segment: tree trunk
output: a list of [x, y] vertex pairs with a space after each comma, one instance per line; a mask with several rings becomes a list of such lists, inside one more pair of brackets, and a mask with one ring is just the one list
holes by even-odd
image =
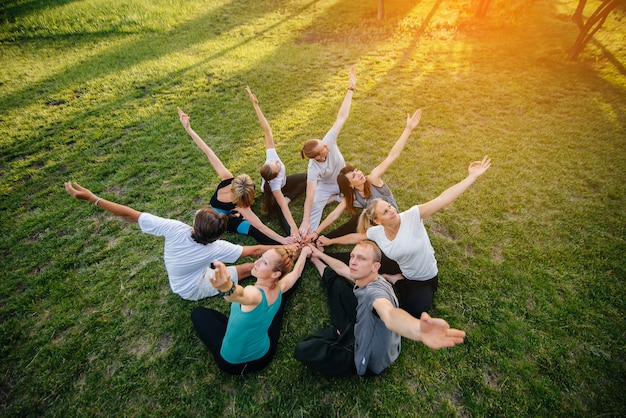
[[581, 30], [584, 24], [583, 19], [583, 13], [587, 0], [579, 0], [579, 3], [576, 10], [572, 16], [571, 20], [575, 23], [576, 23], [579, 28]]
[[377, 16], [378, 20], [382, 20], [384, 17], [385, 13], [384, 4], [384, 0], [378, 0], [378, 12]]
[[[612, 10], [616, 9], [625, 0], [604, 0], [601, 4], [581, 27], [580, 32], [573, 46], [570, 51], [569, 58], [571, 60], [576, 60], [587, 44], [593, 37], [601, 27]], [[581, 2], [582, 4], [582, 9], [586, 0], [580, 0], [579, 6], [575, 13], [580, 13], [581, 24], [582, 22], [582, 15]]]

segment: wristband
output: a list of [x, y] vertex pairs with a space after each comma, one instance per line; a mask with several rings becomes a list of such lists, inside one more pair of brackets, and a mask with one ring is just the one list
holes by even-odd
[[94, 201], [94, 205], [98, 206], [98, 203], [102, 200], [101, 198], [97, 198], [95, 202]]
[[234, 293], [237, 285], [232, 282], [232, 286], [229, 291], [223, 292], [218, 289], [219, 294], [222, 296], [228, 296]]

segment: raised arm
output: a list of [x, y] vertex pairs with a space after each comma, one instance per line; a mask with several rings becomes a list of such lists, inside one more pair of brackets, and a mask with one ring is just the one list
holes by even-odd
[[417, 110], [412, 116], [407, 115], [407, 125], [403, 132], [390, 151], [388, 155], [367, 177], [370, 182], [379, 188], [382, 184], [381, 177], [391, 165], [400, 155], [404, 148], [412, 132], [417, 126], [421, 118], [421, 110]]
[[252, 93], [250, 88], [246, 85], [246, 91], [252, 103], [260, 123], [264, 131], [265, 135], [265, 145], [266, 149], [275, 148], [272, 132], [270, 126], [268, 122], [264, 116], [259, 106], [258, 101], [256, 95]]
[[183, 126], [200, 150], [202, 150], [208, 158], [211, 164], [222, 181], [233, 177], [232, 173], [226, 168], [214, 152], [195, 132], [190, 125], [190, 118], [188, 114], [184, 113], [182, 109], [178, 106], [178, 112], [180, 121]]
[[350, 69], [349, 78], [349, 86], [344, 99], [341, 106], [336, 120], [332, 127], [337, 133], [339, 133], [348, 117], [350, 111], [353, 94], [356, 87], [356, 72], [354, 64]]
[[471, 163], [468, 169], [469, 174], [465, 179], [453, 186], [447, 189], [436, 198], [426, 203], [419, 205], [420, 212], [420, 216], [422, 219], [427, 218], [451, 203], [455, 200], [475, 182], [477, 178], [483, 174], [490, 167], [491, 161], [486, 155], [482, 161], [475, 161]]
[[279, 280], [279, 285], [283, 293], [291, 289], [297, 281], [301, 276], [308, 256], [310, 256], [311, 252], [311, 248], [308, 246], [304, 246], [301, 250], [292, 271]]
[[106, 211], [118, 216], [122, 217], [130, 221], [137, 223], [141, 212], [138, 211], [130, 207], [112, 202], [98, 197], [88, 189], [81, 186], [77, 183], [65, 182], [64, 186], [67, 192], [76, 199], [83, 200], [93, 203]]
[[288, 244], [288, 240], [270, 228], [260, 220], [250, 207], [245, 208], [238, 206], [236, 209], [239, 214], [253, 226], [265, 235], [277, 242], [281, 244]]
[[436, 349], [450, 347], [463, 343], [466, 334], [464, 331], [450, 328], [449, 324], [445, 320], [438, 318], [431, 318], [425, 311], [419, 320], [400, 308], [395, 308], [389, 300], [385, 298], [379, 298], [374, 301], [373, 306], [377, 313], [388, 329], [399, 334], [404, 337], [417, 341], [420, 341], [430, 348]]

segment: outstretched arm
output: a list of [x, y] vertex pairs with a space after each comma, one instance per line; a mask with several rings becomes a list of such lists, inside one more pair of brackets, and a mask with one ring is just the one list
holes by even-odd
[[181, 123], [187, 132], [199, 148], [205, 153], [216, 172], [222, 181], [233, 177], [232, 173], [226, 168], [214, 152], [195, 132], [190, 125], [190, 118], [188, 114], [184, 113], [182, 109], [178, 106], [178, 112]]
[[324, 236], [320, 236], [317, 241], [318, 245], [323, 246], [329, 246], [335, 244], [345, 245], [350, 244], [355, 244], [359, 242], [367, 239], [366, 233], [353, 233], [330, 239]]
[[290, 234], [291, 236], [299, 239], [300, 236], [298, 227], [291, 213], [287, 200], [280, 189], [278, 190], [272, 191], [273, 196], [290, 228]]
[[308, 235], [310, 231], [310, 217], [316, 190], [317, 182], [313, 181], [307, 181], [306, 188], [306, 195], [303, 210], [303, 215], [301, 224], [299, 229], [300, 235], [304, 237]]
[[258, 101], [256, 95], [252, 93], [250, 88], [246, 85], [246, 90], [252, 103], [260, 123], [264, 131], [265, 135], [265, 145], [266, 149], [275, 148], [272, 132], [270, 126], [268, 122], [264, 116], [259, 106]]
[[350, 69], [349, 78], [349, 86], [345, 96], [344, 100], [340, 109], [336, 120], [332, 127], [332, 129], [339, 133], [348, 117], [350, 111], [353, 94], [356, 87], [356, 72], [354, 64]]
[[491, 161], [486, 155], [482, 161], [475, 161], [471, 163], [468, 170], [469, 174], [465, 179], [453, 186], [447, 189], [436, 198], [426, 203], [419, 205], [420, 212], [420, 216], [422, 219], [427, 218], [451, 203], [455, 200], [475, 182], [477, 178], [490, 168]]
[[137, 223], [141, 212], [127, 206], [115, 203], [98, 197], [88, 189], [81, 186], [77, 183], [66, 182], [64, 185], [67, 192], [76, 199], [85, 200], [96, 205], [110, 213], [120, 216], [130, 221]]
[[[318, 249], [314, 245], [310, 244], [309, 246], [312, 251], [311, 257], [320, 260], [331, 268], [339, 275], [349, 280], [354, 281], [350, 277], [350, 271], [349, 267], [343, 262], [337, 259], [326, 254]], [[320, 273], [321, 274], [323, 272], [323, 268]]]
[[297, 260], [294, 266], [292, 271], [279, 280], [279, 285], [283, 293], [291, 289], [293, 286], [301, 276], [308, 256], [311, 254], [311, 250], [308, 246], [304, 246], [301, 250]]
[[346, 208], [346, 204], [345, 199], [342, 199], [333, 211], [328, 214], [327, 216], [314, 231], [309, 234], [317, 234], [313, 239], [317, 239], [325, 229], [338, 219]]
[[382, 185], [381, 177], [391, 165], [400, 155], [408, 140], [412, 132], [417, 126], [421, 118], [421, 110], [417, 110], [412, 116], [407, 116], [407, 125], [403, 132], [390, 151], [389, 155], [367, 176], [369, 182], [378, 187]]
[[268, 237], [281, 244], [288, 244], [288, 240], [270, 228], [260, 220], [250, 207], [244, 208], [238, 206], [236, 209], [239, 214], [253, 226], [261, 232]]
[[465, 335], [464, 331], [450, 328], [449, 324], [445, 320], [438, 318], [431, 318], [425, 311], [419, 320], [400, 308], [395, 308], [389, 300], [385, 298], [379, 298], [374, 301], [373, 306], [377, 313], [388, 329], [399, 334], [404, 337], [417, 341], [420, 341], [430, 348], [435, 349], [450, 347], [463, 343]]

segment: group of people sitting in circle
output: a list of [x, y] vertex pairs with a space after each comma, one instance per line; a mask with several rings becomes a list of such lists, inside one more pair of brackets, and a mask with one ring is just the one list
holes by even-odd
[[[379, 374], [396, 360], [400, 352], [401, 337], [419, 341], [431, 348], [451, 347], [464, 341], [465, 332], [450, 327], [445, 320], [428, 316], [438, 284], [437, 262], [423, 220], [451, 203], [473, 184], [490, 166], [489, 157], [470, 163], [467, 177], [430, 201], [400, 212], [391, 190], [381, 177], [401, 153], [421, 117], [420, 109], [407, 117], [406, 127], [384, 160], [367, 175], [346, 163], [337, 145], [337, 138], [348, 117], [356, 84], [356, 71], [351, 67], [346, 95], [333, 125], [323, 138], [307, 140], [301, 150], [302, 157], [308, 159], [307, 173], [288, 175], [276, 149], [271, 129], [259, 106], [257, 98], [247, 86], [246, 90], [265, 135], [266, 160], [261, 169], [263, 201], [261, 215], [278, 217], [284, 236], [273, 230], [254, 213], [255, 183], [248, 174], [233, 175], [212, 150], [191, 127], [189, 114], [178, 108], [180, 122], [195, 144], [204, 152], [221, 180], [207, 205], [197, 211], [191, 226], [177, 220], [164, 218], [104, 199], [75, 182], [65, 182], [65, 190], [75, 198], [91, 202], [104, 210], [137, 223], [143, 233], [164, 237], [164, 262], [172, 291], [185, 299], [194, 301], [221, 294], [231, 305], [230, 316], [206, 307], [196, 307], [190, 316], [196, 332], [212, 354], [219, 368], [229, 374], [241, 374], [261, 370], [269, 364], [276, 351], [286, 303], [294, 291], [308, 259], [318, 271], [327, 294], [332, 325], [327, 331], [305, 338], [296, 346], [294, 356], [310, 368], [329, 375]], [[250, 235], [258, 245], [242, 246], [222, 239], [226, 232]], [[302, 223], [298, 228], [288, 204], [305, 193]], [[351, 252], [332, 254], [324, 250], [335, 244], [355, 244]], [[348, 221], [330, 232], [323, 234], [346, 210], [351, 215]], [[337, 201], [337, 206], [322, 220], [325, 205]], [[244, 257], [258, 257], [253, 263], [234, 264]], [[238, 283], [251, 275], [256, 281], [244, 287]], [[342, 350], [326, 350], [324, 346], [337, 346], [338, 341]]]

